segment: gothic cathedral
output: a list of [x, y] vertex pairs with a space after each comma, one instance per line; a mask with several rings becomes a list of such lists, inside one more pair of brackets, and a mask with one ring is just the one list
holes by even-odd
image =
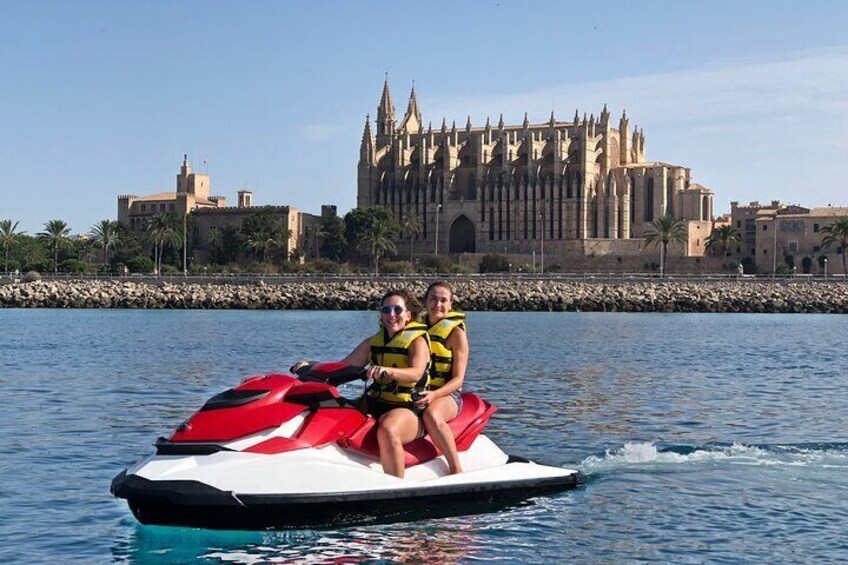
[[[448, 253], [530, 253], [542, 240], [550, 252], [563, 255], [601, 252], [630, 254], [641, 248], [641, 237], [652, 221], [666, 214], [685, 221], [690, 232], [707, 233], [712, 219], [713, 192], [690, 181], [689, 168], [645, 160], [645, 133], [634, 126], [632, 133], [625, 112], [614, 129], [606, 105], [597, 117], [575, 114], [572, 121], [558, 121], [553, 111], [547, 123], [530, 124], [526, 112], [522, 125], [505, 125], [502, 115], [495, 127], [487, 119], [484, 127], [473, 127], [470, 115], [464, 128], [448, 127], [444, 118], [438, 132], [429, 124], [426, 129], [413, 86], [403, 119], [397, 124], [391, 92], [386, 79], [377, 113], [375, 133], [367, 115], [360, 149], [357, 206], [388, 206], [399, 221], [408, 215], [417, 215], [423, 229], [421, 236], [430, 246]], [[693, 238], [684, 255], [698, 254], [698, 249]]]

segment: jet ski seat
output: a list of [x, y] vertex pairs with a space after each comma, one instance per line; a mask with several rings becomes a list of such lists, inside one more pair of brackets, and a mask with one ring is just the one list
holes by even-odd
[[[458, 451], [466, 451], [483, 429], [491, 416], [497, 409], [474, 393], [462, 393], [462, 411], [452, 420], [448, 424], [454, 434]], [[376, 435], [377, 429], [376, 420], [369, 415], [364, 422], [353, 432], [348, 436], [338, 440], [339, 446], [379, 459], [379, 447]], [[428, 434], [404, 445], [405, 455], [405, 466], [410, 467], [433, 459], [441, 455], [441, 451], [435, 445]]]

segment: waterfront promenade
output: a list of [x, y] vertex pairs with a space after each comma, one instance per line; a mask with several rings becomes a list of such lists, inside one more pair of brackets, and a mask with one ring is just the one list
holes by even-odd
[[429, 282], [439, 279], [448, 280], [454, 286], [460, 308], [471, 311], [690, 312], [811, 313], [848, 313], [848, 282], [841, 278], [790, 277], [786, 278], [720, 276], [647, 278], [643, 275], [557, 275], [459, 275], [453, 276], [389, 275], [385, 276], [349, 275], [290, 276], [246, 275], [230, 277], [194, 277], [87, 279], [52, 278], [31, 282], [10, 282], [7, 278], [0, 288], [0, 308], [95, 308], [162, 309], [339, 310], [359, 310], [374, 309], [383, 293], [393, 288], [408, 287], [421, 295]]

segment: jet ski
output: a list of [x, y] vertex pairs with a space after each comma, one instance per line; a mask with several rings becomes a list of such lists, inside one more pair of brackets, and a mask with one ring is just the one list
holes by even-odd
[[272, 374], [250, 377], [235, 387], [211, 398], [168, 438], [161, 437], [155, 442], [156, 453], [121, 472], [111, 483], [111, 494], [126, 501], [140, 523], [219, 529], [280, 529], [332, 527], [370, 523], [382, 523], [489, 511], [525, 501], [529, 497], [571, 489], [586, 482], [581, 471], [538, 464], [527, 459], [508, 455], [481, 432], [497, 408], [473, 393], [462, 394], [462, 410], [451, 423], [464, 473], [450, 475], [445, 458], [427, 435], [405, 445], [406, 472], [403, 480], [384, 473], [379, 458], [375, 419], [363, 411], [360, 401], [342, 397], [337, 387], [345, 383], [364, 379], [364, 369], [337, 362], [325, 362], [306, 366], [291, 374]]

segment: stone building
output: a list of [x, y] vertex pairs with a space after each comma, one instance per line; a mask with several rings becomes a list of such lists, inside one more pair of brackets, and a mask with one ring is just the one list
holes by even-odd
[[141, 232], [145, 230], [149, 217], [161, 213], [175, 212], [179, 215], [184, 215], [193, 210], [222, 208], [226, 206], [226, 197], [210, 195], [211, 185], [210, 176], [193, 172], [187, 160], [187, 154], [184, 159], [179, 172], [176, 176], [176, 192], [165, 192], [146, 196], [126, 195], [118, 196], [118, 222], [133, 231]]
[[841, 257], [842, 249], [836, 246], [832, 246], [826, 250], [822, 251], [823, 229], [836, 219], [848, 217], [848, 207], [820, 207], [809, 209], [798, 206], [783, 206], [769, 214], [760, 214], [755, 221], [756, 243], [754, 253], [757, 269], [761, 272], [771, 272], [782, 266], [790, 268], [795, 267], [798, 273], [820, 273], [843, 274]]
[[360, 148], [357, 206], [388, 206], [399, 220], [409, 213], [418, 216], [423, 228], [424, 248], [455, 253], [531, 253], [544, 244], [548, 253], [555, 256], [602, 254], [636, 255], [644, 250], [642, 237], [652, 221], [667, 213], [686, 222], [690, 237], [688, 248], [679, 250], [682, 255], [701, 255], [710, 230], [713, 213], [713, 192], [692, 182], [689, 168], [646, 159], [644, 132], [631, 124], [624, 112], [615, 128], [606, 105], [597, 117], [575, 114], [571, 121], [558, 120], [553, 111], [548, 122], [531, 124], [526, 113], [521, 125], [505, 125], [502, 115], [496, 126], [487, 119], [483, 127], [473, 126], [470, 116], [462, 129], [443, 120], [437, 132], [424, 122], [413, 87], [404, 116], [396, 123], [393, 99], [386, 80], [376, 116], [375, 132], [367, 115]]
[[246, 217], [263, 212], [273, 214], [276, 225], [290, 230], [290, 236], [284, 250], [287, 256], [294, 250], [304, 248], [305, 226], [319, 221], [317, 216], [301, 212], [289, 206], [253, 206], [253, 192], [246, 190], [238, 191], [237, 207], [227, 206], [225, 196], [210, 196], [211, 181], [208, 175], [193, 172], [185, 154], [180, 171], [176, 176], [176, 191], [160, 193], [146, 196], [122, 195], [118, 197], [118, 222], [133, 231], [142, 232], [146, 229], [149, 218], [157, 214], [173, 212], [180, 216], [191, 215], [195, 228], [195, 260], [202, 262], [208, 260], [212, 231], [228, 226], [240, 230]]

